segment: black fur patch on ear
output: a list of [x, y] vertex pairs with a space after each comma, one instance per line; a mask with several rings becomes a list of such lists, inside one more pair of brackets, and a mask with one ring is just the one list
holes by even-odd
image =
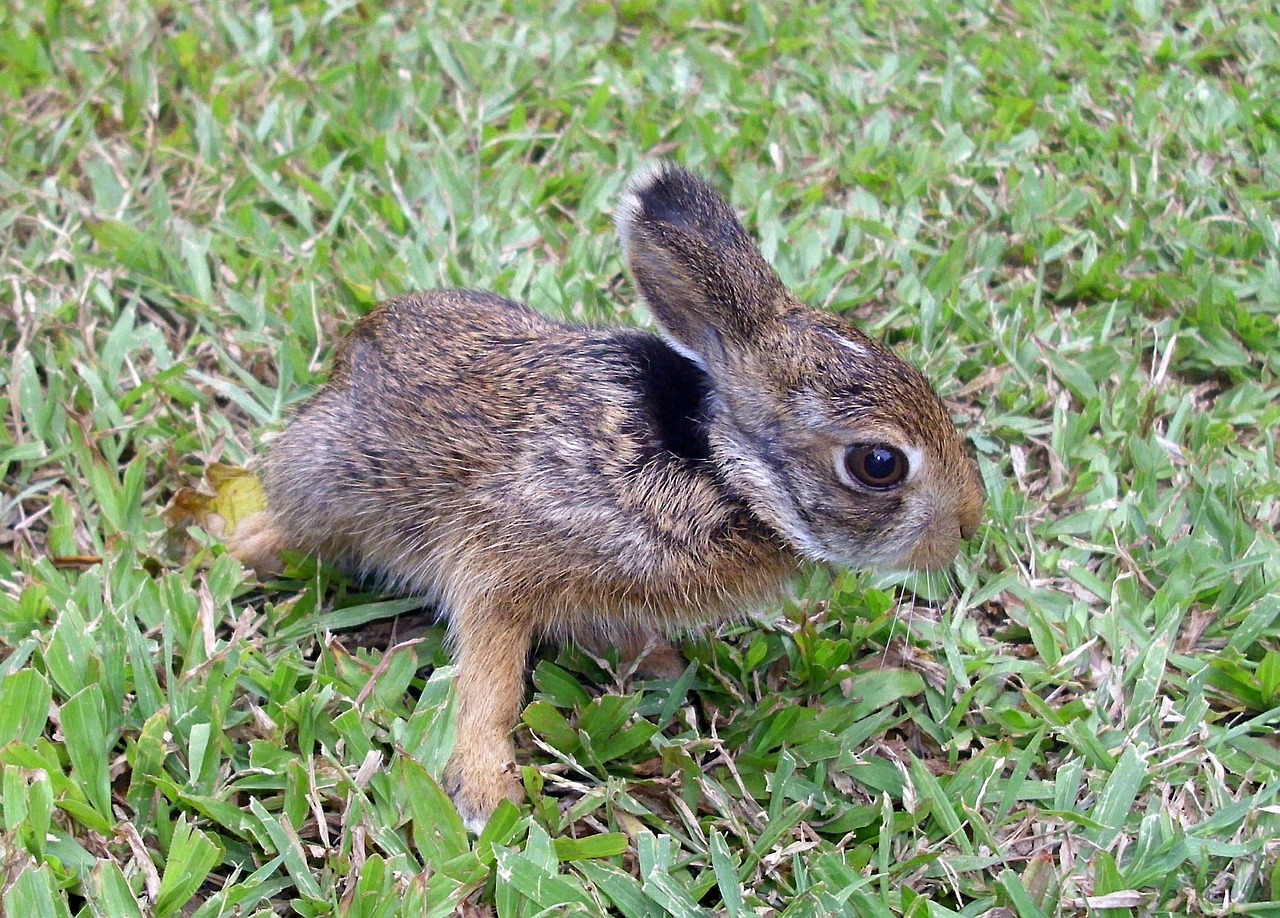
[[620, 199], [615, 218], [629, 268], [653, 314], [673, 341], [705, 361], [712, 331], [724, 342], [748, 347], [764, 327], [778, 318], [790, 295], [747, 234], [729, 204], [710, 184], [672, 163], [659, 163], [634, 175]]
[[629, 189], [639, 204], [639, 218], [649, 225], [665, 223], [688, 230], [705, 242], [735, 244], [746, 236], [733, 212], [718, 192], [705, 181], [682, 168], [670, 163], [665, 163]]
[[625, 352], [635, 372], [635, 383], [642, 396], [655, 437], [655, 446], [676, 457], [691, 461], [705, 461], [711, 458], [706, 430], [712, 387], [711, 379], [697, 364], [678, 353], [658, 337], [643, 333], [624, 333], [616, 339]]

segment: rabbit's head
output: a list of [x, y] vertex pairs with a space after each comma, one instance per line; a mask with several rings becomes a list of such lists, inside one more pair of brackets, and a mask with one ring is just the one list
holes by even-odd
[[785, 288], [722, 198], [710, 186], [678, 166], [664, 162], [641, 172], [629, 182], [616, 218], [630, 271], [671, 346], [704, 369], [712, 383], [708, 438], [724, 484], [801, 554], [813, 560], [854, 567], [905, 567], [927, 570], [946, 566], [980, 522], [984, 493], [979, 475], [945, 407], [921, 373], [841, 318], [804, 306]]

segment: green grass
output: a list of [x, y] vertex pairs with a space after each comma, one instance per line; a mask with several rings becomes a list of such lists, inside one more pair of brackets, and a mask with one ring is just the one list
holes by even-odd
[[[1272, 4], [875, 2], [787, 7], [691, 0], [542, 4], [68, 4], [19, 0], [0, 9], [0, 549], [0, 911], [7, 915], [630, 915], [1280, 915], [1280, 457], [1280, 16]], [[541, 653], [521, 731], [531, 810], [502, 810], [480, 840], [468, 840], [436, 784], [452, 733], [443, 635], [396, 598], [367, 596], [306, 562], [279, 588], [257, 588], [210, 533], [169, 531], [160, 511], [214, 462], [244, 464], [324, 375], [333, 344], [355, 318], [386, 295], [439, 285], [484, 287], [587, 322], [643, 321], [612, 235], [609, 208], [629, 170], [650, 154], [676, 156], [723, 187], [784, 278], [806, 300], [855, 315], [925, 368], [967, 423], [990, 493], [988, 521], [946, 593], [870, 576], [812, 574], [792, 602], [688, 645], [692, 667], [678, 684], [638, 683], [575, 651]]]

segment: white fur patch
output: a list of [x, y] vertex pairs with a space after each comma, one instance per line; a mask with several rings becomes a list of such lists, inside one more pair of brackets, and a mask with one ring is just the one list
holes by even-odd
[[709, 373], [709, 369], [704, 357], [681, 342], [671, 335], [659, 324], [659, 330], [665, 343], [682, 356], [694, 363], [701, 369]]
[[869, 356], [868, 349], [863, 345], [849, 339], [836, 335], [837, 342], [842, 346], [852, 351], [861, 357], [865, 357]]
[[666, 175], [667, 164], [663, 161], [655, 161], [641, 166], [628, 180], [616, 206], [614, 217], [614, 223], [624, 250], [627, 250], [632, 227], [643, 211], [643, 207], [640, 196]]

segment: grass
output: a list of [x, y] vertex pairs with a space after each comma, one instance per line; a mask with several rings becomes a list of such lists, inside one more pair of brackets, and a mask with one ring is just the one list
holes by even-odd
[[[68, 4], [19, 0], [0, 9], [0, 414], [0, 911], [10, 916], [415, 915], [1280, 915], [1280, 457], [1280, 14], [1259, 0], [1215, 4], [962, 2], [760, 5], [707, 0], [535, 3]], [[357, 316], [393, 293], [443, 285], [487, 288], [587, 322], [643, 322], [610, 230], [610, 205], [629, 170], [651, 154], [677, 156], [724, 187], [784, 279], [807, 300], [856, 316], [925, 368], [966, 422], [990, 492], [988, 520], [948, 590], [881, 577], [813, 572], [787, 604], [688, 644], [691, 668], [677, 684], [641, 683], [578, 651], [541, 653], [520, 732], [530, 807], [502, 810], [480, 840], [468, 840], [435, 782], [451, 741], [448, 656], [412, 601], [366, 595], [301, 558], [290, 582], [259, 588], [201, 527], [169, 529], [161, 510], [217, 463], [242, 466], [324, 376], [332, 345]]]

